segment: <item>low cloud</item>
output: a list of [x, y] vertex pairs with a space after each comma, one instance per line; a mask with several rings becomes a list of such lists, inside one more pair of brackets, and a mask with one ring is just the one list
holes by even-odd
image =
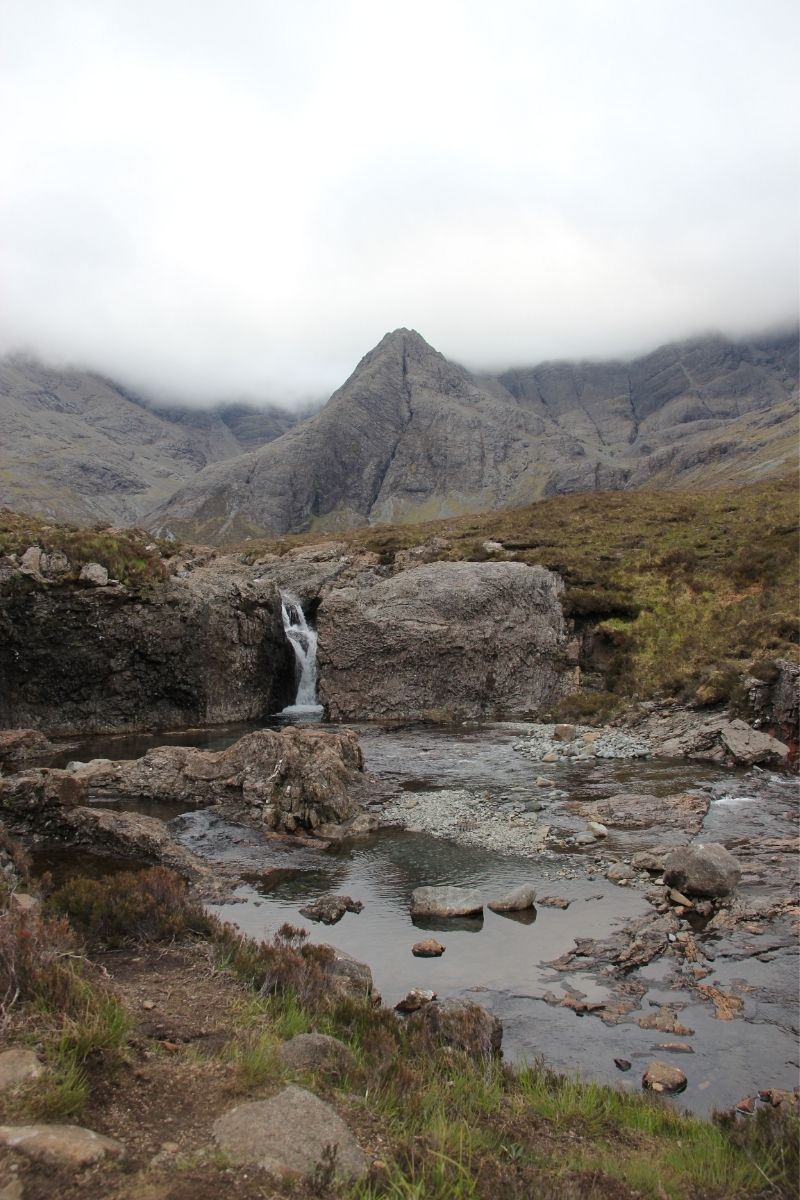
[[22, 348], [55, 361], [82, 363], [155, 393], [193, 401], [242, 396], [295, 404], [330, 393], [386, 330], [412, 325], [444, 353], [474, 368], [530, 363], [553, 357], [614, 356], [708, 329], [740, 334], [797, 318], [797, 167], [789, 128], [797, 108], [795, 7], [784, 0], [673, 1], [503, 0], [490, 8], [474, 0], [408, 1], [401, 9], [364, 0], [303, 3], [124, 0], [11, 0], [0, 55], [0, 100], [12, 117], [0, 135], [6, 184], [0, 197], [0, 250], [4, 265], [0, 351]]

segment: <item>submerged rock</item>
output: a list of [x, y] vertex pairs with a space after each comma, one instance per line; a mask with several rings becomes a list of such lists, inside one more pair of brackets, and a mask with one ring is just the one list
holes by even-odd
[[236, 1164], [253, 1164], [278, 1177], [309, 1177], [333, 1158], [335, 1177], [341, 1180], [361, 1178], [367, 1171], [367, 1160], [351, 1131], [331, 1106], [303, 1088], [288, 1086], [270, 1099], [240, 1104], [216, 1120], [213, 1127], [214, 1138], [222, 1151]]
[[667, 858], [664, 869], [664, 879], [666, 884], [689, 896], [716, 897], [726, 896], [734, 890], [741, 877], [741, 868], [735, 857], [722, 845], [714, 843], [698, 844], [673, 851]]
[[478, 891], [454, 886], [435, 887], [419, 887], [412, 892], [411, 905], [411, 917], [449, 917], [466, 916], [483, 911], [483, 902]]

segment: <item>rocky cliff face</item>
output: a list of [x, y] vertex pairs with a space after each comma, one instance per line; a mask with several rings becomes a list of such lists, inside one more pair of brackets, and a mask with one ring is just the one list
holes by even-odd
[[171, 495], [177, 487], [208, 464], [235, 457], [285, 433], [297, 419], [290, 413], [272, 406], [222, 405], [210, 408], [151, 405], [108, 379], [82, 371], [50, 369], [33, 361], [17, 358], [0, 361], [0, 424], [2, 428], [2, 455], [0, 459], [0, 506], [81, 523], [103, 520], [121, 524], [136, 523], [145, 512]]
[[749, 480], [791, 467], [795, 454], [798, 370], [796, 334], [738, 343], [715, 337], [669, 346], [633, 362], [552, 364], [493, 377], [475, 376], [447, 360], [414, 331], [402, 329], [387, 335], [319, 414], [257, 451], [203, 470], [148, 518], [151, 529], [222, 542], [251, 534], [351, 527], [374, 522], [415, 521], [507, 506], [565, 492], [631, 487], [650, 482], [663, 486], [699, 486]]
[[54, 735], [223, 723], [258, 718], [284, 707], [294, 696], [294, 662], [284, 635], [277, 588], [241, 564], [222, 561], [138, 591], [119, 586], [102, 586], [37, 588], [25, 583], [0, 593], [0, 726], [41, 728]]
[[562, 584], [546, 569], [513, 563], [433, 563], [420, 565], [367, 588], [338, 588], [324, 595], [318, 612], [320, 696], [333, 719], [380, 718], [471, 717], [529, 713], [575, 688], [577, 648], [569, 644], [559, 599]]

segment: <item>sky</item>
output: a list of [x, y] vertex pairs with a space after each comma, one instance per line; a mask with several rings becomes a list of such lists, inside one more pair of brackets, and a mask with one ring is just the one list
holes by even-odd
[[798, 5], [792, 0], [422, 0], [22, 0], [0, 0], [0, 163], [0, 353], [23, 350], [51, 361], [89, 366], [146, 391], [199, 403], [227, 396], [295, 403], [329, 395], [387, 330], [413, 326], [441, 352], [473, 369], [497, 369], [555, 358], [613, 357], [648, 350], [665, 341], [707, 331], [745, 334], [798, 319]]

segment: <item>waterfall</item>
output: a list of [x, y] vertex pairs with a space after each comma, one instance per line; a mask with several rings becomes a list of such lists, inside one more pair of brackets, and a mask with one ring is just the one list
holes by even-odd
[[298, 686], [294, 703], [283, 711], [287, 712], [318, 712], [322, 710], [317, 700], [317, 635], [315, 630], [308, 625], [300, 602], [291, 592], [281, 592], [283, 626], [295, 654], [298, 676]]

